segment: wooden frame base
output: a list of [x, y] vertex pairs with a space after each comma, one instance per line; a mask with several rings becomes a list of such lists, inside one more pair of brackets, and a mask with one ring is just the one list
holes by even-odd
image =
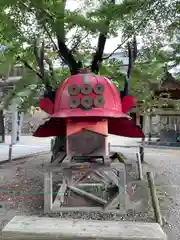
[[[58, 212], [73, 211], [94, 212], [117, 213], [124, 214], [126, 211], [126, 177], [124, 164], [120, 163], [117, 159], [109, 166], [104, 166], [103, 164], [95, 163], [64, 163], [56, 165], [52, 164], [45, 166], [44, 179], [44, 212], [47, 213]], [[95, 206], [64, 206], [65, 198], [65, 194], [67, 190], [70, 190], [74, 193], [83, 197], [83, 199], [87, 199], [93, 201], [95, 204]], [[93, 187], [103, 187], [110, 189], [116, 189], [112, 197], [108, 199], [104, 199], [98, 196], [94, 193], [91, 193], [81, 188], [84, 187]], [[63, 174], [63, 181], [60, 185], [60, 187], [53, 202], [53, 172], [59, 172], [60, 170]], [[92, 174], [98, 179], [98, 182], [84, 182], [87, 177]], [[78, 179], [74, 180], [72, 174], [76, 172], [81, 173], [81, 175]]]

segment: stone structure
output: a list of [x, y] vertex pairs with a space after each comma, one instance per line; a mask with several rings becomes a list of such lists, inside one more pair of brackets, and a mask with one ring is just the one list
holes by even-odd
[[107, 221], [93, 220], [89, 221], [85, 220], [77, 220], [53, 218], [31, 217], [16, 216], [8, 223], [2, 231], [1, 239], [3, 240], [7, 239], [22, 240], [29, 239], [33, 240], [38, 239], [44, 239], [53, 240], [57, 239], [61, 240], [70, 239], [94, 240], [98, 239], [105, 240], [129, 240], [133, 239], [144, 240], [167, 240], [167, 237], [158, 223], [127, 222], [115, 221]]
[[[132, 114], [135, 119], [136, 119], [136, 123], [140, 122], [139, 123], [143, 128], [144, 132], [146, 136], [149, 136], [149, 140], [151, 140], [151, 137], [159, 137], [160, 141], [175, 142], [178, 135], [180, 131], [180, 111], [178, 111], [174, 110], [173, 105], [169, 105], [161, 109], [157, 109], [152, 113], [148, 116], [140, 116], [137, 109], [136, 108]], [[166, 98], [168, 93], [170, 99], [173, 100], [179, 100], [180, 98], [180, 81], [177, 80], [167, 71], [166, 70], [164, 78], [159, 85], [159, 83], [149, 83], [149, 85], [150, 89], [154, 91], [154, 95], [158, 97], [158, 95], [161, 99], [164, 94], [163, 98]]]
[[[154, 112], [152, 118], [151, 116], [151, 120], [156, 117], [159, 121], [159, 133], [160, 141], [165, 142], [175, 142], [173, 143], [177, 142], [177, 139], [180, 133], [180, 111], [175, 111], [171, 101], [164, 109]], [[177, 80], [166, 70], [165, 78], [164, 79], [159, 86], [158, 84], [155, 85], [151, 87], [154, 91], [154, 95], [160, 97], [164, 95], [164, 99], [166, 94], [168, 94], [170, 99], [173, 100], [179, 100], [180, 98], [180, 81]], [[153, 127], [153, 123], [150, 123], [150, 130], [152, 133]]]

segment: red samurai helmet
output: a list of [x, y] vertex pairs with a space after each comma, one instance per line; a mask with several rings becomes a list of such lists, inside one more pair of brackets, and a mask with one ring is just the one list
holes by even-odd
[[50, 120], [45, 123], [46, 124], [40, 126], [34, 134], [34, 136], [41, 137], [57, 136], [62, 135], [66, 135], [66, 119], [73, 119], [79, 121], [98, 121], [102, 119], [108, 119], [108, 133], [122, 136], [133, 137], [137, 138], [140, 137], [144, 137], [144, 135], [140, 128], [129, 118], [131, 117], [124, 112], [129, 110], [135, 105], [135, 101], [134, 97], [126, 96], [129, 98], [121, 100], [120, 95], [115, 85], [110, 80], [103, 76], [96, 75], [92, 73], [79, 73], [71, 76], [61, 83], [56, 91], [56, 94], [54, 103], [50, 100], [46, 98], [41, 99], [40, 104], [41, 109], [45, 111], [50, 114]]

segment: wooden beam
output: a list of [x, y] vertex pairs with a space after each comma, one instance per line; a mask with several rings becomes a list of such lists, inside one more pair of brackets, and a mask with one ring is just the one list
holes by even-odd
[[[63, 162], [60, 164], [43, 164], [43, 168], [45, 172], [56, 172], [63, 171], [69, 169], [69, 170], [72, 169], [74, 171], [85, 171], [101, 169], [109, 169], [109, 166], [104, 165], [106, 164], [96, 163], [69, 163]], [[114, 168], [116, 164], [113, 164], [113, 166]]]
[[[102, 213], [103, 211], [103, 207], [98, 207], [82, 206], [84, 207], [78, 206], [79, 207], [75, 206], [72, 207], [70, 206], [57, 207], [53, 206], [52, 209], [52, 213], [63, 212], [79, 212], [88, 213], [95, 212]], [[117, 210], [113, 210], [113, 213], [117, 213]]]
[[142, 163], [140, 158], [140, 154], [138, 153], [136, 153], [137, 161], [138, 176], [138, 180], [143, 180], [143, 174]]
[[176, 116], [180, 116], [180, 111], [176, 110], [172, 110], [170, 109], [166, 110], [160, 109], [156, 109], [158, 110], [153, 111], [152, 115], [154, 116], [157, 115], [163, 115], [161, 116], [166, 115], [164, 116], [169, 115]]
[[78, 178], [74, 183], [74, 185], [75, 185], [82, 181], [87, 177], [92, 174], [92, 171], [91, 170], [86, 172]]
[[76, 185], [74, 186], [81, 187], [91, 187], [89, 186], [98, 187], [103, 187], [106, 185], [102, 183], [79, 183]]
[[53, 207], [60, 207], [64, 202], [64, 198], [67, 187], [67, 185], [65, 179], [63, 179], [63, 182], [59, 190], [53, 203]]
[[160, 208], [159, 202], [156, 191], [156, 187], [154, 182], [153, 173], [151, 172], [147, 172], [148, 185], [149, 185], [150, 192], [152, 203], [153, 208], [156, 222], [160, 224], [161, 227], [163, 224]]
[[[82, 183], [72, 184], [78, 188], [79, 187], [88, 187], [92, 186], [97, 187], [103, 187], [106, 185], [103, 183], [96, 183], [92, 182], [94, 183]], [[63, 184], [58, 184], [56, 185], [60, 186]]]
[[58, 152], [56, 156], [54, 158], [52, 164], [54, 165], [60, 163], [64, 160], [66, 156], [66, 152]]
[[111, 181], [111, 180], [108, 179], [106, 175], [105, 175], [103, 171], [94, 171], [94, 174], [98, 177], [100, 177], [98, 178], [105, 183], [103, 184], [107, 184], [106, 185], [112, 182]]
[[105, 240], [129, 240], [133, 239], [144, 240], [166, 240], [167, 238], [161, 227], [156, 223], [129, 222], [119, 221], [107, 221], [93, 220], [89, 221], [83, 220], [77, 220], [53, 218], [44, 217], [26, 216], [15, 216], [5, 227], [2, 231], [1, 239], [3, 240], [7, 239], [20, 240], [33, 240], [37, 239], [52, 240], [58, 239], [61, 240], [72, 239], [93, 240], [98, 239]]
[[69, 189], [78, 194], [88, 198], [92, 200], [101, 204], [107, 204], [107, 201], [94, 195], [83, 190], [75, 187], [73, 186], [68, 186]]
[[[122, 196], [118, 193], [105, 205], [104, 209], [105, 213], [108, 209], [109, 210], [114, 207], [115, 208], [119, 205], [120, 201], [120, 196]], [[125, 206], [124, 208], [125, 213], [126, 211]]]

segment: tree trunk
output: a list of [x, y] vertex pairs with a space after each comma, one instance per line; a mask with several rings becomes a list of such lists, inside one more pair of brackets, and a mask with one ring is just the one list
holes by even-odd
[[4, 142], [5, 140], [5, 136], [4, 121], [4, 117], [2, 109], [0, 112], [0, 143]]
[[[52, 153], [51, 164], [56, 159], [57, 153], [62, 152], [66, 152], [66, 136], [57, 136], [54, 141], [53, 144], [52, 149]], [[62, 3], [61, 7], [60, 5], [61, 11], [61, 18], [57, 21], [56, 25], [57, 29], [56, 30], [57, 40], [60, 39], [64, 42], [65, 40], [65, 33], [64, 18], [65, 12], [66, 0], [63, 0]]]
[[59, 152], [66, 152], [66, 136], [58, 136], [56, 137], [55, 138], [55, 139], [53, 143], [52, 149], [52, 153], [51, 162], [52, 163], [55, 161], [56, 157]]

